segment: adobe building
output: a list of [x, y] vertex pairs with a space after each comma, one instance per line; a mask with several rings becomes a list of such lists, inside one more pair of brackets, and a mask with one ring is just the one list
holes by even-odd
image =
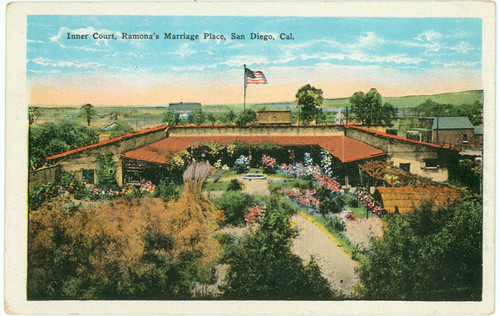
[[260, 124], [291, 124], [291, 111], [258, 111], [256, 112], [257, 116], [257, 122]]
[[449, 147], [406, 139], [379, 131], [374, 127], [367, 128], [353, 125], [310, 125], [306, 126], [282, 125], [277, 126], [265, 125], [236, 126], [232, 125], [207, 126], [182, 126], [176, 127], [160, 126], [132, 133], [47, 157], [46, 167], [30, 173], [30, 183], [50, 182], [54, 178], [55, 170], [72, 172], [79, 179], [89, 185], [95, 184], [96, 155], [110, 153], [115, 163], [117, 181], [119, 185], [135, 185], [144, 180], [150, 180], [170, 158], [198, 143], [211, 142], [226, 144], [238, 141], [249, 144], [271, 143], [286, 146], [314, 145], [327, 150], [335, 159], [335, 173], [341, 183], [348, 185], [357, 185], [360, 177], [358, 165], [368, 160], [387, 160], [407, 171], [441, 182], [448, 180], [448, 166], [456, 161], [457, 152]]
[[193, 102], [189, 102], [183, 103], [185, 102], [181, 102], [177, 103], [169, 103], [169, 111], [176, 113], [183, 113], [201, 111], [202, 109], [201, 103]]

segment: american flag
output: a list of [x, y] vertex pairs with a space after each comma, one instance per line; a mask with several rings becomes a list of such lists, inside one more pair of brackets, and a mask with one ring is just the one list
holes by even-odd
[[268, 83], [264, 75], [261, 71], [253, 71], [247, 68], [245, 70], [246, 79], [246, 83], [249, 84], [268, 84]]

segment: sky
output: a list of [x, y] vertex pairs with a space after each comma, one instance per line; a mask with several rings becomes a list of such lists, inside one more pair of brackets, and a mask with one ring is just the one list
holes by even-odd
[[[481, 69], [482, 65], [481, 18], [394, 18], [292, 17], [108, 16], [45, 16], [28, 16], [27, 43], [27, 79], [29, 104], [50, 105], [80, 105], [86, 103], [97, 105], [146, 105], [161, 106], [173, 102], [200, 102], [204, 105], [243, 103], [244, 63], [250, 69], [264, 72], [269, 85], [248, 85], [246, 103], [292, 101], [299, 87], [308, 83], [323, 90], [325, 98], [349, 97], [355, 92], [376, 88], [384, 96], [419, 95], [482, 89]], [[199, 35], [200, 40], [164, 39], [164, 33]], [[142, 35], [152, 35], [154, 39], [123, 39], [123, 33]], [[251, 33], [273, 36], [274, 40], [251, 39]], [[204, 33], [224, 35], [225, 39], [204, 39]], [[103, 35], [114, 35], [115, 39], [93, 39], [95, 33]], [[281, 33], [293, 35], [293, 40], [280, 40]], [[75, 36], [87, 35], [86, 39], [68, 39], [68, 33]], [[245, 36], [245, 40], [231, 39], [231, 33]]]

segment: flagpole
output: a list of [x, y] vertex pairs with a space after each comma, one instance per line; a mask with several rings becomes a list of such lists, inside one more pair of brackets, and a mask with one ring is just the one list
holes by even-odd
[[244, 108], [243, 113], [245, 113], [246, 99], [246, 90], [247, 86], [246, 69], [246, 64], [244, 64]]

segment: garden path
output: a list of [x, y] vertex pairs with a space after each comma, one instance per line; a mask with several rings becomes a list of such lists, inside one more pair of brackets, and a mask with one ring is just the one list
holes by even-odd
[[296, 214], [292, 216], [292, 221], [294, 221], [298, 230], [298, 236], [293, 240], [292, 247], [292, 252], [297, 255], [303, 260], [306, 265], [309, 261], [311, 256], [314, 256], [316, 262], [320, 268], [322, 274], [328, 281], [331, 287], [341, 293], [347, 295], [351, 294], [357, 282], [357, 276], [355, 270], [357, 266], [355, 262], [334, 242], [319, 228], [302, 216]]

